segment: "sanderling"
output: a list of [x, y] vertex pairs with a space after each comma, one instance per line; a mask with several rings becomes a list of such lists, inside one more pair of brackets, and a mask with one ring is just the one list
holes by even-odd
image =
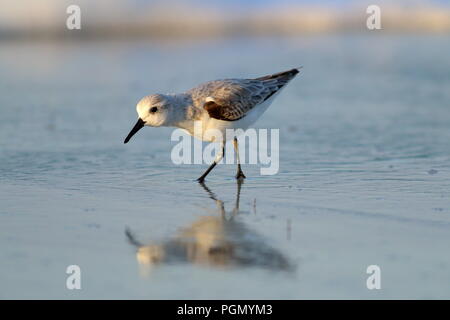
[[[183, 129], [193, 136], [205, 141], [214, 141], [205, 134], [209, 129], [215, 129], [222, 132], [221, 151], [210, 166], [197, 181], [202, 182], [209, 173], [223, 157], [226, 140], [232, 138], [237, 157], [238, 165], [236, 179], [246, 178], [241, 169], [238, 150], [238, 141], [236, 137], [228, 137], [225, 133], [226, 129], [240, 129], [245, 130], [262, 115], [283, 87], [299, 73], [298, 68], [274, 74], [253, 79], [230, 79], [210, 81], [202, 84], [184, 93], [178, 94], [152, 94], [141, 99], [137, 105], [138, 121], [123, 142], [128, 142], [133, 135], [145, 126], [157, 127], [161, 126], [176, 127]], [[194, 129], [196, 121], [201, 121], [202, 126], [200, 132]]]

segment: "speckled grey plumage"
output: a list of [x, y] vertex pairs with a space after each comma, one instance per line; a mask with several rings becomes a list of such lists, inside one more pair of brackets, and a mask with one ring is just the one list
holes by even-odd
[[[206, 109], [211, 117], [222, 120], [233, 121], [241, 119], [249, 111], [269, 98], [294, 78], [299, 71], [294, 69], [254, 79], [229, 79], [210, 81], [202, 84], [188, 91], [187, 94], [191, 97], [194, 107]], [[209, 97], [212, 101], [206, 102]]]

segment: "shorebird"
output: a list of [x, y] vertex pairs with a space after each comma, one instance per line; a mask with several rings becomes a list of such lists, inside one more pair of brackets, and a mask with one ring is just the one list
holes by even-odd
[[[252, 79], [229, 79], [209, 81], [198, 86], [184, 93], [176, 94], [151, 94], [141, 99], [136, 106], [139, 119], [123, 142], [126, 143], [144, 126], [158, 127], [162, 126], [182, 128], [193, 136], [204, 141], [214, 142], [213, 138], [205, 133], [210, 129], [215, 129], [222, 132], [221, 150], [211, 165], [196, 181], [203, 182], [205, 178], [223, 157], [226, 139], [233, 139], [233, 143], [237, 157], [237, 170], [236, 179], [244, 179], [245, 175], [242, 171], [239, 158], [237, 137], [228, 137], [225, 133], [226, 129], [240, 129], [245, 130], [262, 115], [280, 92], [299, 72], [297, 68], [290, 70]], [[201, 130], [194, 130], [196, 120], [201, 122]]]

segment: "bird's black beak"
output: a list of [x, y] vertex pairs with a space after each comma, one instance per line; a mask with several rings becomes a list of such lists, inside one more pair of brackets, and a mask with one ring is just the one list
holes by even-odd
[[125, 144], [130, 140], [133, 135], [137, 133], [140, 129], [144, 127], [145, 123], [140, 117], [137, 122], [128, 135], [125, 139], [124, 142]]

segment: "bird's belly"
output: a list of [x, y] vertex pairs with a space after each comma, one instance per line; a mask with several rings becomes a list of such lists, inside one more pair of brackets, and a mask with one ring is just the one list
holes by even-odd
[[196, 137], [204, 141], [212, 142], [216, 142], [224, 140], [228, 140], [232, 138], [227, 137], [227, 129], [233, 129], [233, 122], [227, 121], [218, 120], [213, 118], [208, 118], [202, 121], [202, 131], [200, 137], [198, 133], [194, 135]]
[[251, 125], [265, 112], [272, 102], [274, 97], [272, 97], [260, 105], [251, 110], [241, 119], [234, 121], [228, 121], [220, 120], [209, 117], [209, 115], [205, 115], [194, 127], [194, 131], [189, 133], [200, 140], [211, 142], [219, 142], [223, 136], [223, 140], [230, 140], [234, 138], [235, 134], [227, 134], [227, 129], [237, 130], [238, 129], [246, 130]]

